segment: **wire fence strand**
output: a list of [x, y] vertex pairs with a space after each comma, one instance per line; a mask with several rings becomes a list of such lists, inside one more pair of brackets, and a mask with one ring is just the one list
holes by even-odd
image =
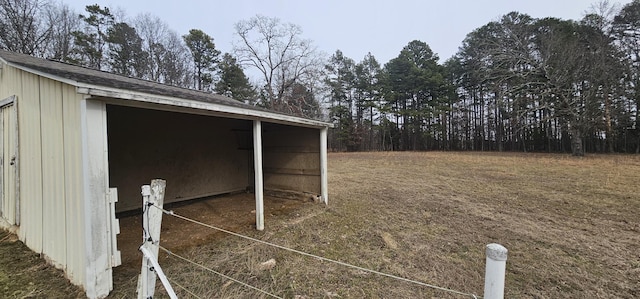
[[203, 299], [203, 298], [197, 295], [186, 288], [174, 280], [170, 279], [172, 278], [167, 277], [167, 278], [171, 283], [175, 285], [189, 294], [193, 297], [197, 298], [198, 299]]
[[246, 287], [262, 293], [271, 297], [275, 298], [284, 299], [276, 295], [270, 293], [254, 286], [248, 284], [229, 276], [224, 274], [202, 265], [195, 262], [186, 258], [176, 254], [165, 248], [161, 246], [158, 247], [168, 254], [172, 256], [182, 260], [198, 267], [202, 269], [210, 272], [242, 285]]
[[482, 298], [472, 293], [467, 293], [435, 285], [398, 276], [366, 268], [331, 259], [308, 253], [276, 244], [243, 235], [208, 224], [177, 214], [172, 211], [166, 210], [155, 205], [153, 206], [164, 213], [189, 222], [235, 236], [241, 238], [266, 245], [309, 257], [336, 264], [346, 267], [386, 277], [414, 284], [446, 292], [477, 299]]

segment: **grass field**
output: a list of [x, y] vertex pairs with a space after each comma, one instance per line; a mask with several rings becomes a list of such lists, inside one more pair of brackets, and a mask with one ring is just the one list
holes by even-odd
[[[333, 153], [329, 155], [329, 178], [330, 200], [328, 206], [310, 203], [301, 205], [293, 211], [270, 217], [262, 233], [246, 227], [240, 229], [242, 233], [267, 241], [367, 268], [417, 280], [466, 293], [483, 294], [485, 244], [500, 243], [509, 249], [505, 298], [640, 298], [640, 156], [598, 155], [576, 158], [558, 154], [403, 152], [383, 153]], [[282, 297], [296, 298], [461, 298], [465, 297], [402, 282], [283, 251], [230, 236], [219, 236], [204, 244], [180, 250], [180, 255]], [[266, 296], [206, 272], [163, 253], [160, 261], [181, 297], [190, 298], [177, 284], [203, 298], [261, 298]], [[135, 277], [120, 277], [111, 298], [127, 298], [135, 294]], [[6, 286], [17, 287], [0, 280], [0, 297], [16, 293], [16, 289], [4, 290]], [[277, 261], [273, 268], [265, 269], [259, 264], [272, 258]], [[3, 253], [1, 263], [9, 263]], [[159, 298], [165, 293], [159, 286]]]

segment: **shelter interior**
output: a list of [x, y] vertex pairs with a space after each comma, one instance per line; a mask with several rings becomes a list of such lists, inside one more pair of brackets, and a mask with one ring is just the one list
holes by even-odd
[[[252, 121], [216, 116], [107, 104], [107, 131], [109, 178], [109, 188], [118, 188], [118, 200], [116, 207], [123, 232], [118, 237], [118, 248], [122, 251], [123, 265], [135, 265], [139, 255], [137, 248], [141, 232], [132, 229], [140, 225], [139, 211], [142, 205], [141, 186], [150, 183], [152, 179], [159, 178], [166, 180], [165, 204], [171, 205], [187, 215], [232, 229], [241, 229], [255, 224], [255, 215], [251, 211], [256, 209], [250, 193], [255, 188]], [[319, 131], [315, 129], [263, 122], [262, 129], [263, 175], [267, 214], [274, 215], [297, 206], [301, 201], [283, 201], [283, 197], [299, 199], [317, 199], [321, 191], [320, 172]], [[163, 232], [186, 233], [196, 239], [207, 239], [210, 232], [194, 229], [175, 219], [166, 219], [163, 224]]]
[[[140, 186], [147, 184], [153, 179], [161, 178], [167, 181], [165, 203], [169, 203], [243, 191], [252, 191], [254, 184], [252, 121], [207, 115], [201, 115], [107, 104], [107, 116], [109, 180], [110, 188], [118, 188], [118, 201], [116, 211], [121, 212], [139, 209], [141, 205]], [[320, 194], [320, 170], [319, 133], [316, 129], [269, 123], [264, 123], [262, 127], [263, 170], [265, 192], [277, 192], [288, 193], [312, 199]]]

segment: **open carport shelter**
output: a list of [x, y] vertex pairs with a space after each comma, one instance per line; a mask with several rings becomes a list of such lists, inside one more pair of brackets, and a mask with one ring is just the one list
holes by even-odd
[[14, 231], [27, 246], [64, 271], [72, 283], [82, 286], [90, 298], [105, 297], [113, 287], [112, 268], [120, 262], [115, 238], [119, 229], [116, 212], [140, 209], [141, 205], [140, 186], [157, 177], [167, 180], [165, 203], [181, 201], [246, 190], [254, 191], [256, 200], [256, 228], [263, 229], [263, 190], [272, 190], [317, 198], [327, 203], [326, 143], [328, 123], [263, 110], [223, 96], [180, 88], [0, 50], [0, 147], [2, 151], [0, 167], [0, 226]]

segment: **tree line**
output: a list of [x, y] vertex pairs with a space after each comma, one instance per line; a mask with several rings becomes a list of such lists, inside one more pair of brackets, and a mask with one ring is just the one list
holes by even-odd
[[[89, 4], [82, 13], [75, 12], [66, 5], [45, 0], [0, 0], [0, 48], [177, 86], [222, 94], [250, 104], [285, 113], [330, 121], [335, 125], [330, 131], [329, 148], [340, 151], [394, 150], [469, 150], [569, 152], [582, 156], [585, 152], [640, 152], [640, 131], [638, 127], [638, 110], [640, 95], [640, 0], [616, 8], [605, 1], [597, 4], [580, 20], [564, 20], [556, 18], [536, 18], [517, 12], [512, 12], [469, 33], [456, 54], [442, 63], [426, 42], [418, 40], [410, 41], [396, 57], [382, 65], [370, 52], [358, 63], [338, 50], [327, 58], [318, 52], [312, 41], [303, 38], [301, 27], [277, 19], [258, 15], [235, 23], [235, 39], [231, 53], [220, 53], [210, 35], [196, 28], [180, 36], [158, 18], [145, 13], [128, 19], [124, 12]], [[253, 83], [243, 72], [250, 69], [259, 76]]]
[[604, 2], [594, 5], [589, 13], [580, 21], [551, 18], [534, 18], [522, 13], [512, 12], [475, 30], [467, 35], [455, 56], [440, 64], [438, 56], [422, 41], [410, 41], [397, 56], [382, 66], [370, 53], [358, 64], [338, 51], [332, 55], [327, 65], [330, 115], [336, 126], [332, 137], [333, 147], [342, 150], [455, 150], [565, 152], [580, 156], [587, 152], [615, 152], [638, 153], [640, 149], [638, 121], [638, 108], [640, 101], [640, 1], [636, 0], [619, 9]]

